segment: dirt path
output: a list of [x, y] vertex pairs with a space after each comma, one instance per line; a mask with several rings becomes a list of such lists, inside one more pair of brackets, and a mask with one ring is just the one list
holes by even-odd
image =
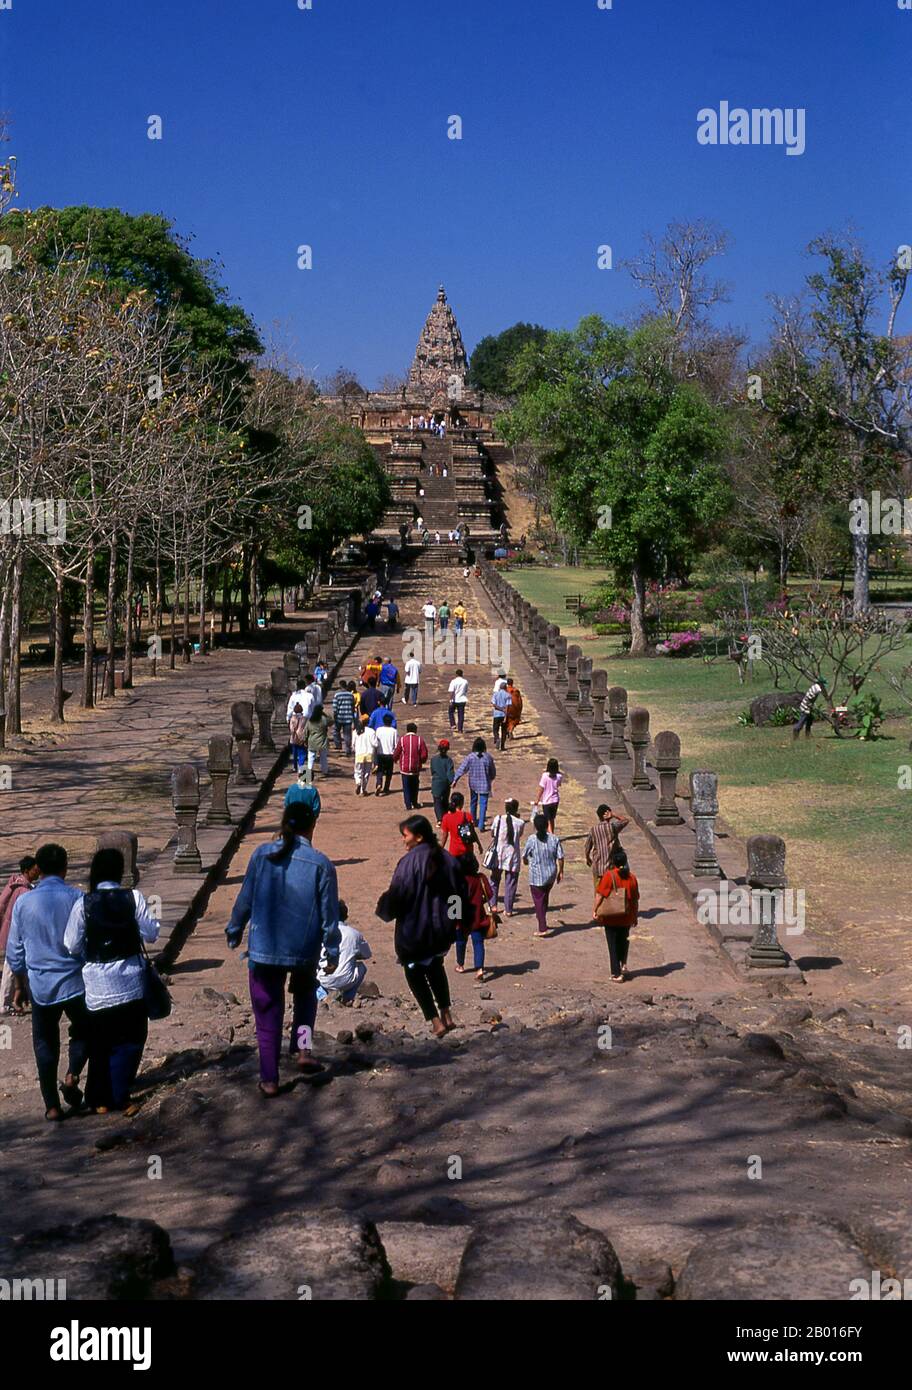
[[[169, 1230], [179, 1259], [191, 1259], [216, 1237], [277, 1211], [339, 1206], [384, 1221], [476, 1222], [491, 1214], [560, 1207], [610, 1235], [627, 1269], [659, 1259], [677, 1269], [699, 1236], [752, 1217], [777, 1222], [787, 1210], [869, 1222], [907, 1208], [912, 1196], [906, 1054], [899, 1051], [889, 1022], [854, 1009], [829, 1020], [805, 1004], [745, 992], [689, 917], [637, 831], [624, 838], [642, 886], [643, 922], [633, 935], [631, 984], [611, 987], [603, 934], [589, 926], [590, 877], [582, 861], [582, 840], [599, 793], [588, 766], [549, 710], [538, 710], [524, 663], [514, 653], [512, 667], [527, 698], [521, 737], [498, 757], [497, 802], [515, 794], [526, 807], [546, 756], [557, 756], [569, 778], [558, 824], [569, 854], [569, 871], [555, 902], [553, 938], [533, 941], [531, 904], [523, 874], [517, 914], [489, 950], [493, 981], [478, 989], [471, 974], [450, 976], [459, 1029], [442, 1044], [431, 1041], [393, 958], [390, 927], [376, 920], [373, 908], [400, 854], [401, 795], [357, 800], [346, 759], [333, 753], [315, 843], [334, 859], [351, 921], [367, 934], [375, 954], [368, 978], [380, 991], [354, 1007], [320, 1006], [316, 1049], [332, 1065], [323, 1085], [296, 1084], [275, 1103], [260, 1100], [244, 960], [226, 949], [223, 929], [252, 849], [275, 833], [288, 774], [259, 816], [174, 968], [174, 1015], [152, 1028], [143, 1075], [146, 1104], [135, 1121], [75, 1119], [53, 1130], [41, 1121], [27, 1022], [14, 1022], [11, 1049], [0, 1052], [6, 1138], [2, 1152], [3, 1204], [17, 1231], [106, 1211], [153, 1218]], [[429, 745], [445, 733], [447, 669], [425, 669], [416, 720]], [[410, 571], [399, 590], [405, 619], [412, 620], [428, 591], [454, 601], [453, 570], [442, 575]], [[457, 759], [486, 728], [491, 671], [472, 668], [470, 715], [463, 735], [452, 737]], [[366, 654], [400, 655], [402, 639], [365, 639], [349, 661], [352, 673]], [[473, 585], [465, 593], [473, 626], [491, 621]], [[764, 1180], [748, 1181], [747, 1164], [760, 1155]]]

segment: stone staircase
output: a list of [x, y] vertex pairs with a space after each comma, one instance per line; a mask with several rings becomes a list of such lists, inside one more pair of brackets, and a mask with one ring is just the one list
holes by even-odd
[[394, 501], [370, 539], [398, 541], [399, 527], [404, 523], [414, 526], [420, 516], [430, 534], [429, 544], [436, 544], [434, 537], [439, 531], [442, 545], [447, 546], [447, 534], [460, 525], [468, 527], [472, 541], [485, 545], [493, 543], [497, 535], [486, 478], [487, 456], [477, 443], [469, 443], [457, 434], [442, 439], [428, 432], [416, 432], [404, 439], [396, 438], [384, 454], [384, 461], [391, 478]]

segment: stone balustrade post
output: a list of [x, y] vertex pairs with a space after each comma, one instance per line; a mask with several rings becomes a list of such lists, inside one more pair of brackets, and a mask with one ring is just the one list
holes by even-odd
[[297, 688], [297, 683], [300, 677], [300, 667], [301, 663], [300, 656], [296, 651], [286, 652], [283, 656], [283, 664], [286, 674], [289, 692]]
[[173, 872], [183, 874], [198, 874], [202, 872], [202, 863], [197, 840], [197, 822], [200, 802], [199, 775], [195, 765], [187, 763], [179, 765], [172, 771], [172, 804], [177, 826], [177, 840], [173, 864]]
[[561, 687], [568, 686], [567, 663], [568, 645], [566, 637], [558, 636], [554, 644], [554, 649], [556, 664], [556, 673], [554, 679], [554, 685]]
[[208, 754], [207, 765], [212, 789], [210, 805], [205, 820], [206, 825], [229, 825], [233, 823], [228, 803], [228, 784], [232, 769], [232, 754], [233, 740], [230, 735], [212, 735], [208, 741]]
[[557, 673], [557, 666], [556, 647], [557, 641], [560, 636], [560, 627], [553, 624], [547, 624], [546, 629], [547, 661], [547, 674], [549, 678], [554, 678]]
[[721, 873], [715, 843], [715, 820], [719, 809], [717, 796], [718, 786], [718, 776], [711, 771], [700, 770], [690, 773], [691, 811], [694, 820], [696, 837], [693, 866], [694, 875], [698, 877], [719, 877]]
[[581, 655], [581, 649], [578, 645], [572, 644], [567, 646], [566, 657], [567, 687], [564, 699], [569, 704], [578, 704], [579, 696], [578, 666]]
[[676, 799], [677, 776], [681, 763], [680, 739], [674, 732], [662, 731], [654, 738], [654, 764], [659, 777], [659, 798], [655, 812], [654, 821], [656, 825], [678, 825], [683, 823], [683, 819], [678, 810]]
[[642, 707], [635, 707], [629, 710], [628, 723], [630, 740], [633, 751], [633, 773], [631, 785], [636, 789], [647, 790], [653, 788], [646, 767], [646, 756], [650, 740], [649, 724], [650, 720], [649, 711]]
[[271, 685], [258, 684], [255, 688], [254, 706], [258, 722], [258, 735], [255, 749], [255, 753], [274, 753], [276, 748], [271, 729], [274, 706]]
[[788, 957], [778, 938], [777, 925], [782, 919], [782, 896], [787, 884], [785, 869], [786, 846], [783, 839], [775, 835], [754, 835], [747, 840], [747, 878], [751, 891], [751, 917], [755, 930], [747, 956], [747, 967], [752, 968], [787, 968]]
[[602, 735], [607, 732], [604, 718], [605, 704], [607, 696], [608, 682], [608, 672], [601, 668], [592, 671], [591, 682], [592, 724], [591, 728], [594, 735]]
[[137, 886], [139, 879], [139, 872], [137, 864], [138, 838], [134, 832], [117, 830], [102, 832], [96, 837], [96, 852], [105, 849], [117, 849], [124, 857], [124, 872], [122, 880], [122, 887], [131, 889]]
[[253, 736], [253, 725], [254, 707], [251, 701], [238, 701], [231, 705], [232, 734], [237, 747], [237, 766], [234, 780], [238, 784], [250, 784], [258, 781], [252, 762], [251, 747]]
[[628, 692], [624, 687], [614, 686], [608, 690], [608, 712], [611, 725], [611, 741], [608, 753], [609, 761], [629, 761], [630, 756], [625, 739], [625, 732], [628, 715]]
[[581, 715], [589, 715], [592, 709], [591, 698], [591, 689], [593, 669], [593, 659], [585, 656], [580, 656], [578, 666], [578, 675], [579, 693], [578, 710]]
[[270, 687], [273, 704], [272, 726], [274, 731], [278, 732], [287, 729], [286, 710], [289, 696], [291, 692], [288, 682], [288, 676], [284, 666], [271, 669], [270, 675]]

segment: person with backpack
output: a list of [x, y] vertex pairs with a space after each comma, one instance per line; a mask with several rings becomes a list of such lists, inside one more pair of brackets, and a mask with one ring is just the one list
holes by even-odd
[[313, 1029], [317, 1011], [317, 967], [332, 976], [338, 966], [340, 945], [337, 873], [332, 862], [311, 844], [315, 821], [313, 810], [302, 802], [286, 807], [281, 824], [281, 842], [259, 845], [251, 858], [225, 934], [229, 948], [236, 950], [249, 923], [248, 961], [250, 990], [260, 1062], [259, 1090], [266, 1099], [279, 1095], [279, 1072], [287, 979], [294, 1004], [290, 1049], [300, 1072], [308, 1076], [325, 1070], [312, 1056]]
[[308, 720], [304, 713], [303, 707], [299, 701], [294, 707], [289, 723], [290, 746], [292, 757], [292, 771], [296, 774], [306, 766], [306, 735]]
[[471, 938], [473, 953], [473, 968], [476, 974], [476, 983], [484, 983], [492, 977], [485, 969], [485, 942], [489, 932], [489, 924], [497, 922], [491, 904], [491, 884], [481, 871], [475, 856], [470, 850], [459, 859], [459, 864], [464, 876], [468, 892], [469, 916], [458, 921], [455, 945], [456, 962], [455, 969], [457, 973], [465, 973], [465, 960], [468, 942]]
[[505, 802], [504, 812], [495, 818], [491, 828], [492, 840], [483, 862], [489, 872], [492, 891], [492, 905], [496, 911], [498, 905], [501, 881], [504, 883], [504, 917], [512, 917], [518, 883], [521, 861], [521, 839], [526, 823], [519, 815], [519, 802], [515, 798]]
[[122, 887], [125, 864], [122, 852], [112, 847], [96, 851], [90, 866], [89, 891], [74, 904], [65, 929], [64, 944], [68, 952], [82, 962], [82, 975], [89, 1018], [89, 1065], [85, 1098], [87, 1106], [99, 1115], [118, 1110], [130, 1115], [138, 1108], [131, 1104], [131, 1091], [140, 1066], [148, 1032], [148, 1009], [145, 997], [146, 967], [143, 942], [154, 943], [161, 929], [140, 891]]
[[451, 998], [444, 960], [456, 937], [456, 922], [469, 919], [470, 907], [466, 882], [456, 860], [436, 843], [432, 827], [426, 817], [413, 814], [401, 822], [399, 828], [406, 850], [396, 867], [389, 887], [376, 904], [376, 915], [383, 921], [395, 921], [394, 945], [396, 956], [403, 969], [408, 986], [436, 1037], [441, 1038], [456, 1026], [451, 1013]]
[[604, 927], [609, 954], [612, 982], [623, 983], [628, 977], [627, 965], [630, 929], [636, 925], [638, 919], [639, 891], [637, 879], [630, 871], [626, 853], [618, 844], [611, 852], [609, 867], [597, 887], [593, 912], [593, 919]]
[[462, 793], [456, 792], [451, 794], [448, 811], [443, 815], [441, 823], [441, 842], [454, 857], [458, 858], [466, 853], [474, 846], [481, 846], [475, 827], [474, 818], [464, 807], [464, 798]]
[[473, 742], [472, 751], [462, 762], [456, 772], [453, 783], [454, 787], [463, 775], [467, 775], [470, 791], [470, 803], [472, 818], [477, 821], [478, 829], [483, 832], [485, 828], [485, 818], [488, 801], [496, 775], [496, 766], [494, 760], [488, 752], [484, 739], [478, 738]]
[[533, 935], [539, 938], [548, 937], [547, 915], [551, 889], [563, 878], [564, 854], [560, 839], [550, 831], [547, 817], [541, 811], [533, 820], [534, 834], [527, 841], [522, 854], [523, 861], [528, 864], [530, 889], [537, 920], [537, 930]]

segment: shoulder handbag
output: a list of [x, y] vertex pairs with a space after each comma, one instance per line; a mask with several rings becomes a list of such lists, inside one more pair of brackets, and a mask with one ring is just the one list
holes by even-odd
[[483, 867], [490, 870], [497, 870], [499, 867], [499, 859], [497, 847], [497, 843], [501, 818], [499, 815], [492, 826], [492, 841], [482, 860]]
[[616, 871], [612, 871], [612, 878], [613, 890], [608, 898], [603, 898], [595, 915], [595, 920], [604, 926], [621, 926], [629, 911], [627, 890], [625, 885], [616, 877]]
[[143, 941], [142, 950], [144, 961], [143, 997], [149, 1021], [160, 1021], [169, 1017], [172, 1010], [172, 1000], [168, 989], [157, 968], [150, 958]]

